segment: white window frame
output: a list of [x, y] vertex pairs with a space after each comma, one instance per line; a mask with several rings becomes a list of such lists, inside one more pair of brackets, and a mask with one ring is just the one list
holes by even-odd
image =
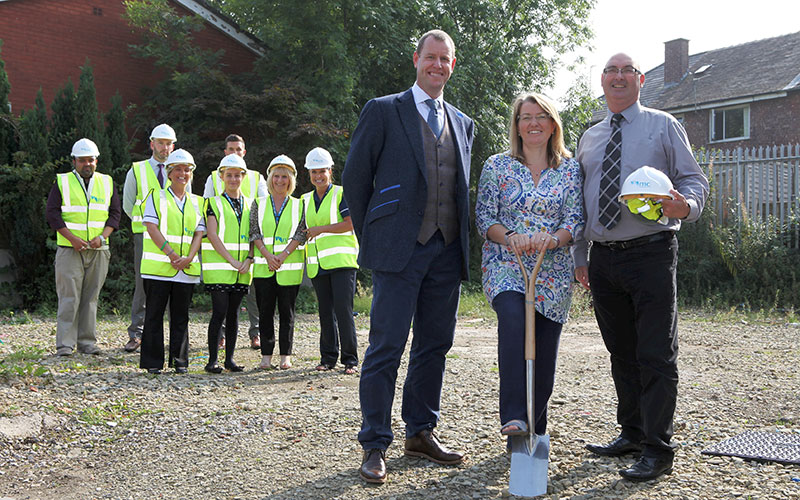
[[[732, 106], [717, 108], [713, 108], [709, 110], [709, 143], [719, 143], [750, 139], [750, 107], [748, 103], [744, 105]], [[723, 138], [715, 140], [714, 137], [715, 128], [714, 127], [716, 114], [739, 109], [743, 110], [743, 123], [744, 135], [735, 137], [725, 137], [723, 131]], [[724, 117], [723, 119], [723, 127], [724, 125]]]

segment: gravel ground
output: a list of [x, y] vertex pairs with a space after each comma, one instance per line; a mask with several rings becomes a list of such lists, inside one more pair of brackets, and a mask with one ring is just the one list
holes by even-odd
[[[234, 359], [249, 368], [241, 374], [205, 375], [205, 321], [190, 323], [191, 363], [189, 375], [147, 375], [138, 369], [138, 354], [127, 354], [120, 348], [126, 340], [124, 319], [111, 317], [100, 322], [100, 356], [53, 357], [55, 328], [53, 319], [34, 319], [33, 323], [0, 325], [0, 360], [13, 351], [45, 352], [27, 365], [28, 372], [43, 364], [50, 374], [0, 379], [0, 498], [24, 499], [149, 498], [278, 499], [322, 498], [331, 499], [401, 499], [506, 498], [510, 459], [498, 430], [498, 385], [494, 318], [461, 319], [448, 361], [438, 434], [446, 445], [467, 452], [467, 463], [450, 468], [402, 456], [402, 438], [387, 451], [389, 482], [380, 486], [367, 485], [359, 479], [360, 449], [356, 436], [361, 421], [357, 392], [358, 377], [336, 372], [318, 373], [318, 327], [314, 316], [300, 316], [296, 333], [294, 367], [286, 371], [254, 371], [260, 354], [242, 345]], [[679, 445], [673, 475], [637, 485], [621, 479], [617, 472], [632, 460], [595, 457], [583, 449], [584, 443], [605, 441], [615, 436], [615, 400], [608, 359], [592, 318], [573, 319], [564, 329], [555, 390], [550, 407], [551, 456], [548, 497], [554, 499], [704, 499], [717, 498], [800, 499], [800, 468], [701, 455], [704, 448], [749, 429], [800, 433], [800, 384], [797, 367], [800, 362], [800, 326], [789, 324], [717, 320], [698, 314], [681, 315], [680, 381], [675, 440]], [[364, 317], [358, 319], [360, 349], [366, 349], [368, 326]], [[393, 413], [393, 431], [402, 437], [403, 426], [397, 401]], [[14, 434], [26, 418], [28, 434]], [[245, 328], [241, 328], [239, 344], [246, 344]], [[406, 357], [398, 380], [403, 381]]]

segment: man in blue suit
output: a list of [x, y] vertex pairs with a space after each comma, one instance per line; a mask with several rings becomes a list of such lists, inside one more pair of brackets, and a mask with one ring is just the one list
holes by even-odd
[[392, 441], [391, 414], [397, 373], [413, 319], [414, 329], [407, 374], [403, 390], [402, 417], [406, 425], [405, 455], [423, 457], [441, 464], [458, 464], [464, 460], [463, 454], [449, 450], [440, 443], [433, 432], [438, 420], [446, 354], [453, 344], [461, 280], [467, 278], [468, 258], [469, 197], [468, 184], [474, 121], [443, 100], [442, 91], [455, 66], [455, 47], [450, 35], [440, 30], [432, 30], [421, 36], [413, 57], [417, 82], [406, 92], [374, 99], [365, 104], [353, 136], [343, 176], [344, 193], [360, 245], [359, 265], [373, 270], [373, 296], [369, 344], [364, 358], [360, 383], [362, 427], [358, 437], [364, 450], [360, 474], [367, 483], [386, 482], [385, 451]]

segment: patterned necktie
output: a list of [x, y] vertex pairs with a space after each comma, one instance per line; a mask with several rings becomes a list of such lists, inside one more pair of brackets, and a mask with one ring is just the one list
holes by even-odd
[[439, 118], [437, 113], [439, 105], [438, 101], [431, 99], [427, 99], [425, 102], [430, 108], [427, 119], [427, 123], [433, 132], [437, 140], [441, 134], [442, 128], [439, 122]]
[[602, 165], [602, 176], [600, 182], [599, 205], [599, 221], [606, 229], [613, 229], [620, 219], [620, 207], [618, 199], [620, 188], [621, 155], [622, 139], [620, 123], [623, 118], [622, 114], [613, 114], [611, 121], [611, 135], [606, 147], [605, 154]]
[[162, 189], [164, 186], [164, 177], [162, 171], [163, 173], [164, 164], [160, 163], [157, 165], [158, 169], [157, 179], [159, 183], [159, 185]]

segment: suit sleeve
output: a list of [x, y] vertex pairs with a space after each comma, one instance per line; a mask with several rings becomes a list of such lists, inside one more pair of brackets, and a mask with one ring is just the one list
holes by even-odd
[[371, 100], [364, 107], [352, 136], [350, 149], [342, 176], [342, 183], [347, 204], [350, 210], [350, 214], [357, 237], [361, 240], [363, 227], [366, 216], [368, 206], [374, 190], [374, 182], [376, 167], [384, 144], [384, 127], [379, 105], [375, 100]]

